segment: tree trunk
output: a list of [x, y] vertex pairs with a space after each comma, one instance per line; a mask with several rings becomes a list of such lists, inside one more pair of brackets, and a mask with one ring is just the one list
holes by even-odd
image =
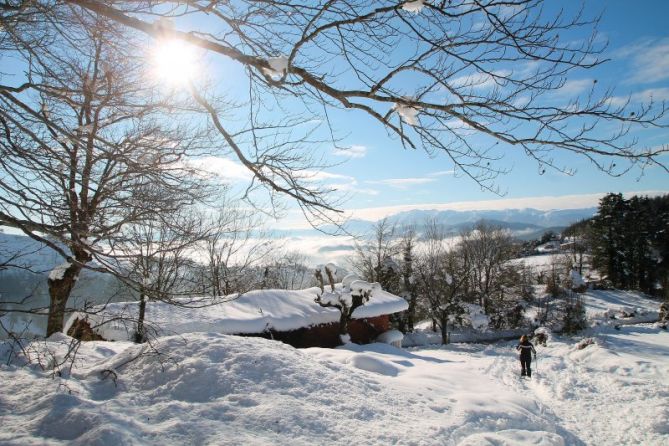
[[347, 335], [348, 333], [348, 316], [344, 310], [345, 309], [342, 309], [340, 317], [339, 330], [339, 334], [342, 335]]
[[442, 344], [447, 344], [449, 343], [447, 327], [448, 325], [448, 315], [447, 313], [440, 315], [440, 324], [441, 332]]
[[417, 296], [413, 295], [410, 296], [407, 317], [407, 324], [408, 332], [414, 332], [415, 317], [416, 307]]
[[212, 294], [215, 298], [222, 295], [221, 290], [221, 283], [220, 274], [217, 268], [214, 268], [214, 271], [212, 281]]
[[348, 324], [350, 319], [350, 315], [349, 310], [344, 304], [340, 309], [341, 313], [340, 315], [339, 332], [339, 336], [341, 344], [345, 344], [344, 337], [349, 336], [350, 341], [350, 336], [348, 332]]
[[137, 330], [134, 337], [134, 343], [143, 343], [146, 341], [146, 337], [144, 324], [146, 305], [147, 298], [145, 293], [142, 288], [141, 295], [139, 305], [139, 312], [137, 324]]
[[62, 332], [64, 325], [64, 316], [67, 302], [80, 272], [82, 268], [77, 264], [71, 264], [64, 272], [61, 277], [57, 278], [48, 277], [48, 285], [50, 302], [46, 333], [47, 338], [57, 332]]

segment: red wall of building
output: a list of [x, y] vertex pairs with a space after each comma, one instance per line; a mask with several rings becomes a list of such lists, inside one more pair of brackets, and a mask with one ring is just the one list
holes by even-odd
[[[295, 330], [282, 332], [271, 330], [265, 333], [254, 335], [241, 334], [245, 336], [258, 336], [282, 341], [297, 348], [318, 347], [332, 348], [341, 345], [339, 334], [339, 322], [323, 324]], [[377, 336], [390, 329], [390, 322], [388, 314], [376, 317], [363, 319], [354, 319], [349, 324], [349, 332], [352, 342], [359, 344], [373, 343]], [[86, 320], [77, 320], [68, 331], [68, 335], [85, 341], [92, 340], [105, 340], [93, 331]]]
[[[338, 323], [323, 324], [296, 330], [280, 332], [272, 330], [268, 333], [264, 333], [260, 336], [277, 340], [284, 342], [298, 348], [315, 347], [335, 347], [342, 344], [339, 337], [339, 324]], [[374, 318], [358, 319], [354, 319], [349, 324], [349, 332], [352, 342], [362, 344], [373, 342], [378, 335], [390, 329], [389, 315], [383, 315]]]

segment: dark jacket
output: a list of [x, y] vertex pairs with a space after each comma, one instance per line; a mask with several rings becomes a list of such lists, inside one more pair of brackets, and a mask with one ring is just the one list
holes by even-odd
[[520, 355], [521, 359], [531, 359], [531, 356], [533, 352], [536, 356], [536, 351], [532, 343], [528, 341], [524, 341], [524, 342], [519, 343], [516, 348], [519, 352], [520, 350]]

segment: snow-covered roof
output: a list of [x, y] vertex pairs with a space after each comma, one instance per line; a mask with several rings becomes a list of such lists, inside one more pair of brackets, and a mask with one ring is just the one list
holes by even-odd
[[550, 241], [548, 242], [543, 244], [536, 247], [536, 251], [539, 252], [553, 252], [560, 249], [560, 243], [557, 241]]
[[[188, 307], [181, 307], [160, 302], [149, 302], [146, 309], [145, 320], [147, 325], [159, 328], [165, 334], [200, 332], [214, 332], [230, 334], [248, 334], [261, 333], [269, 329], [280, 331], [288, 331], [319, 324], [338, 322], [340, 313], [337, 309], [322, 307], [314, 301], [321, 292], [318, 287], [301, 290], [254, 290], [237, 297], [219, 298], [205, 297], [197, 299], [188, 299]], [[119, 316], [136, 320], [138, 312], [138, 302], [120, 302], [107, 305], [94, 314], [85, 315], [74, 313], [65, 325], [65, 333], [77, 317], [88, 317], [92, 326], [100, 326], [95, 330], [108, 340], [126, 340], [134, 329], [134, 324], [121, 320]], [[372, 317], [404, 311], [408, 308], [407, 302], [402, 298], [377, 288], [372, 294], [368, 302], [354, 311], [353, 318], [358, 319]]]

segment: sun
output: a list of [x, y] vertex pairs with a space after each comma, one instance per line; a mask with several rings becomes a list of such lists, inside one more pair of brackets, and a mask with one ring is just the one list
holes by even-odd
[[157, 41], [151, 55], [152, 63], [152, 72], [155, 78], [171, 87], [185, 86], [196, 77], [198, 69], [198, 60], [196, 48], [178, 39], [167, 39]]

